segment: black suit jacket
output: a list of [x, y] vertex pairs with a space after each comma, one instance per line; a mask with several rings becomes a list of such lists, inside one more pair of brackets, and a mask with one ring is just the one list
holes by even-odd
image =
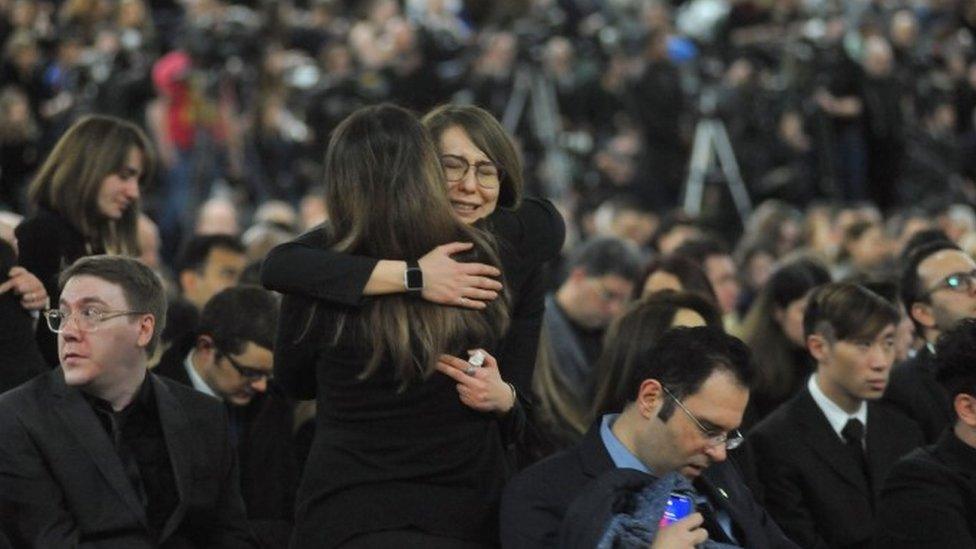
[[934, 355], [924, 346], [912, 359], [894, 367], [883, 400], [887, 403], [918, 423], [922, 430], [927, 444], [935, 443], [944, 429], [949, 426], [953, 418], [950, 402], [945, 390], [935, 377]]
[[79, 389], [66, 386], [60, 367], [41, 375], [0, 397], [0, 512], [0, 523], [14, 545], [40, 548], [73, 547], [123, 548], [176, 547], [253, 547], [237, 482], [237, 464], [228, 440], [226, 415], [220, 403], [195, 391], [150, 374], [179, 497], [178, 505], [167, 521], [159, 539], [151, 539], [146, 514], [109, 437]]
[[[292, 433], [293, 423], [293, 406], [274, 382], [268, 382], [268, 391], [256, 395], [248, 405], [232, 410], [242, 425], [237, 450], [240, 467], [241, 492], [251, 527], [261, 544], [268, 547], [285, 547], [290, 537], [299, 472]], [[184, 362], [194, 342], [194, 337], [185, 337], [168, 349], [153, 372], [192, 387]]]
[[866, 451], [873, 483], [869, 487], [857, 462], [814, 401], [808, 389], [804, 389], [749, 432], [748, 438], [753, 447], [759, 477], [764, 486], [764, 503], [789, 537], [805, 548], [821, 548], [864, 547], [869, 543], [873, 532], [874, 508], [881, 485], [889, 470], [899, 458], [923, 443], [922, 434], [915, 422], [877, 403], [869, 403], [866, 430]]
[[879, 549], [932, 549], [976, 547], [976, 449], [965, 444], [951, 431], [946, 431], [935, 445], [915, 450], [896, 464], [885, 482], [878, 511], [878, 525], [875, 538], [875, 547]]
[[[561, 526], [569, 508], [589, 484], [615, 466], [601, 439], [598, 421], [586, 434], [579, 444], [530, 467], [511, 480], [503, 496], [501, 512], [501, 545], [506, 548], [524, 548], [557, 547]], [[696, 489], [717, 507], [725, 510], [729, 515], [740, 542], [749, 548], [796, 548], [762, 507], [758, 504], [733, 463], [729, 460], [711, 465], [695, 483]], [[595, 524], [595, 528], [602, 528], [603, 524]]]

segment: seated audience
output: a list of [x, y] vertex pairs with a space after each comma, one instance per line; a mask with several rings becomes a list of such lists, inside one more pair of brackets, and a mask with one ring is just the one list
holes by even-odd
[[749, 434], [765, 496], [764, 503], [789, 537], [805, 548], [859, 547], [871, 541], [878, 492], [889, 469], [900, 457], [922, 444], [922, 434], [914, 422], [877, 402], [883, 395], [895, 354], [895, 330], [900, 317], [894, 306], [866, 288], [848, 283], [833, 283], [818, 287], [810, 297], [803, 319], [807, 348], [818, 364], [806, 387], [761, 422]]
[[49, 547], [103, 546], [122, 547], [253, 547], [237, 480], [237, 459], [230, 443], [226, 413], [218, 402], [178, 383], [163, 379], [147, 371], [147, 359], [157, 344], [165, 316], [165, 297], [159, 277], [137, 260], [118, 256], [95, 256], [80, 259], [61, 274], [58, 308], [45, 314], [48, 327], [57, 333], [60, 367], [42, 375], [0, 397], [0, 524], [14, 546]]
[[226, 289], [218, 293], [205, 304], [194, 338], [188, 338], [166, 351], [154, 373], [180, 382], [224, 402], [229, 416], [232, 441], [236, 448], [240, 464], [241, 490], [251, 527], [262, 542], [270, 546], [286, 546], [288, 541], [298, 475], [294, 444], [292, 440], [293, 416], [292, 405], [272, 379], [274, 336], [278, 321], [278, 301], [270, 291], [254, 286], [240, 286]]
[[937, 370], [936, 376], [949, 393], [955, 418], [952, 428], [944, 431], [935, 444], [915, 450], [896, 463], [887, 477], [880, 497], [874, 547], [889, 549], [949, 548], [976, 547], [976, 319], [965, 319], [941, 336], [936, 349], [935, 362]]
[[[619, 369], [632, 372], [626, 382], [632, 396], [623, 408], [596, 420], [580, 443], [524, 470], [509, 483], [503, 496], [500, 522], [503, 548], [559, 547], [559, 533], [568, 510], [591, 482], [614, 469], [631, 468], [658, 477], [677, 472], [689, 480], [705, 505], [701, 524], [709, 539], [749, 547], [795, 547], [758, 503], [744, 483], [736, 466], [727, 459], [727, 451], [739, 445], [742, 437], [738, 430], [747, 401], [753, 370], [748, 349], [742, 342], [714, 327], [671, 329], [653, 346], [644, 336], [621, 341], [633, 352], [617, 353]], [[672, 526], [698, 530], [698, 525], [688, 522]], [[638, 314], [624, 318], [621, 323], [641, 319]]]

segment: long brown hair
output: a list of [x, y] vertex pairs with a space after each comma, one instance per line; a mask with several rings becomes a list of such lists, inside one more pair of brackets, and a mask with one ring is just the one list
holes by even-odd
[[423, 117], [423, 123], [437, 141], [446, 129], [456, 126], [464, 130], [473, 144], [485, 154], [500, 170], [501, 176], [498, 202], [501, 207], [516, 208], [521, 200], [523, 185], [523, 170], [522, 161], [516, 147], [508, 133], [492, 114], [476, 106], [464, 105], [442, 105], [434, 109]]
[[[325, 195], [335, 250], [353, 254], [394, 259], [417, 259], [435, 247], [453, 241], [474, 242], [474, 257], [481, 262], [499, 265], [493, 242], [487, 234], [464, 224], [454, 217], [446, 193], [446, 185], [431, 136], [413, 114], [401, 108], [385, 104], [359, 109], [339, 124], [332, 136], [325, 159]], [[373, 351], [361, 377], [373, 375], [382, 360], [389, 359], [396, 365], [398, 378], [405, 384], [420, 375], [431, 374], [438, 355], [496, 341], [504, 333], [508, 322], [508, 304], [504, 297], [491, 302], [484, 311], [475, 311], [439, 305], [399, 294], [373, 298], [356, 318]], [[343, 316], [336, 338], [347, 320]]]
[[72, 125], [60, 139], [39, 170], [28, 189], [28, 200], [33, 207], [41, 206], [58, 213], [82, 233], [90, 246], [95, 249], [103, 248], [110, 253], [133, 256], [138, 255], [137, 222], [140, 210], [139, 200], [133, 201], [118, 220], [109, 219], [99, 210], [97, 200], [103, 180], [124, 167], [130, 149], [134, 147], [142, 153], [144, 168], [139, 186], [152, 179], [155, 163], [152, 147], [143, 131], [133, 124], [117, 118], [106, 116], [85, 116]]

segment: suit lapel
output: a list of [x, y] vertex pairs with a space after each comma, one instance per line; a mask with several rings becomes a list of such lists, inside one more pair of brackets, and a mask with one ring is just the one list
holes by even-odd
[[879, 496], [886, 475], [895, 460], [900, 457], [901, 449], [898, 444], [899, 435], [885, 419], [883, 410], [869, 402], [866, 436], [866, 456], [873, 483], [874, 497]]
[[58, 401], [53, 408], [68, 430], [88, 452], [91, 458], [108, 483], [125, 503], [124, 507], [132, 512], [137, 518], [140, 524], [148, 528], [148, 522], [145, 511], [135, 490], [125, 473], [121, 460], [115, 450], [113, 443], [99, 421], [91, 407], [79, 390], [67, 386], [64, 381], [63, 370], [59, 367], [51, 372], [52, 392]]
[[166, 540], [182, 521], [185, 515], [191, 478], [190, 463], [187, 458], [187, 454], [195, 444], [195, 437], [188, 419], [184, 413], [180, 404], [163, 381], [151, 374], [161, 426], [170, 460], [179, 497], [177, 506], [166, 522], [160, 537], [160, 542]]
[[808, 390], [804, 389], [797, 399], [797, 414], [801, 427], [800, 432], [814, 454], [824, 461], [841, 476], [863, 493], [867, 497], [871, 498], [871, 491], [861, 471], [861, 466], [857, 463], [844, 443], [832, 428], [823, 413], [813, 399]]
[[584, 437], [578, 450], [581, 462], [582, 471], [590, 478], [596, 478], [605, 472], [614, 468], [615, 466], [602, 440], [600, 432], [602, 418], [597, 418], [596, 420]]

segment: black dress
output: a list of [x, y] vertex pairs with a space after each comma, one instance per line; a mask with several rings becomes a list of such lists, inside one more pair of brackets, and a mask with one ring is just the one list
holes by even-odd
[[[517, 416], [524, 421], [525, 413], [508, 414], [504, 420], [466, 408], [459, 400], [453, 379], [437, 373], [401, 391], [392, 363], [381, 363], [377, 373], [364, 380], [358, 379], [369, 354], [362, 335], [347, 329], [337, 343], [332, 339], [339, 314], [354, 313], [366, 299], [360, 295], [377, 260], [323, 252], [325, 234], [320, 229], [270, 253], [261, 279], [270, 289], [300, 291], [304, 296], [288, 295], [284, 298], [275, 350], [275, 374], [284, 389], [297, 398], [317, 398], [316, 432], [297, 497], [294, 543], [297, 547], [332, 547], [363, 533], [409, 528], [454, 539], [497, 543], [497, 503], [510, 471], [505, 448], [507, 434], [521, 431], [509, 424]], [[531, 200], [515, 211], [503, 210], [488, 220], [498, 239], [505, 283], [514, 297], [512, 327], [500, 343], [486, 348], [498, 357], [503, 378], [517, 384], [522, 404], [527, 406], [543, 303], [542, 263], [559, 252], [565, 231], [561, 218], [549, 202]], [[460, 347], [451, 353], [463, 356]]]
[[[20, 298], [11, 291], [0, 296], [0, 394], [17, 386], [45, 370], [44, 362], [33, 339], [34, 329], [31, 316], [20, 304]], [[14, 264], [14, 250], [4, 241], [0, 239], [0, 282], [6, 281], [6, 274]], [[40, 323], [45, 322], [41, 318]]]
[[[59, 299], [58, 278], [62, 270], [81, 257], [105, 253], [103, 248], [89, 245], [80, 231], [61, 215], [49, 209], [39, 208], [36, 214], [24, 220], [15, 230], [19, 248], [19, 264], [36, 276], [44, 285], [49, 297], [52, 307], [56, 307]], [[39, 322], [37, 328], [36, 338], [38, 346], [48, 365], [52, 368], [58, 364], [56, 335], [48, 329], [45, 323]]]

